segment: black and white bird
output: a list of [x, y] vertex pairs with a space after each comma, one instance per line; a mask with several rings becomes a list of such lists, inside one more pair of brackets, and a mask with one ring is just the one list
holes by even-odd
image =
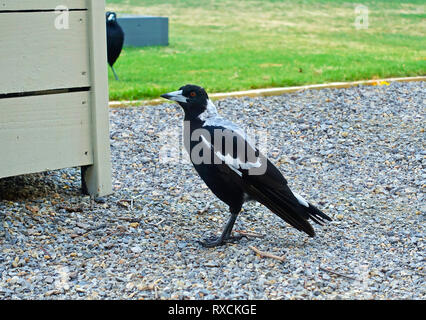
[[232, 229], [244, 202], [252, 200], [258, 201], [295, 228], [306, 233], [312, 238], [315, 234], [314, 230], [309, 222], [311, 220], [321, 225], [327, 220], [332, 221], [329, 217], [288, 187], [287, 181], [277, 168], [250, 142], [245, 132], [235, 124], [219, 115], [215, 106], [202, 87], [187, 84], [176, 91], [160, 95], [166, 99], [175, 101], [184, 109], [184, 145], [197, 172], [211, 190], [217, 197], [228, 205], [231, 215], [221, 235], [206, 239], [200, 243], [206, 247], [213, 247], [242, 238], [231, 235]]
[[113, 66], [116, 61], [120, 55], [123, 47], [124, 39], [124, 33], [120, 25], [118, 24], [116, 14], [115, 12], [108, 11], [106, 14], [106, 21], [107, 43], [107, 56], [108, 62], [113, 72], [115, 79], [118, 80], [118, 77], [115, 71]]

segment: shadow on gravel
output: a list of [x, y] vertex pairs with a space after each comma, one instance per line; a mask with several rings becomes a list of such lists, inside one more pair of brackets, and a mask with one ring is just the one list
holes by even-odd
[[0, 201], [4, 200], [9, 201], [38, 200], [56, 194], [62, 196], [71, 194], [76, 195], [81, 194], [81, 190], [75, 182], [67, 183], [59, 182], [59, 175], [55, 172], [43, 172], [41, 173], [36, 173], [4, 178], [0, 178]]

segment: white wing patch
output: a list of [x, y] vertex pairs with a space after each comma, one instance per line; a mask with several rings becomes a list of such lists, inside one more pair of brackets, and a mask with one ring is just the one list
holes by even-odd
[[207, 141], [205, 137], [201, 135], [202, 141], [210, 148], [212, 148], [212, 146], [210, 142], [208, 141]]
[[241, 173], [238, 169], [238, 166], [235, 165], [235, 160], [239, 160], [233, 158], [229, 155], [224, 156], [219, 152], [214, 153], [223, 161], [227, 164], [230, 169], [237, 173], [241, 178], [242, 175], [242, 171]]
[[[258, 168], [262, 165], [260, 160], [258, 157], [256, 162], [244, 162], [242, 161], [238, 158], [233, 158], [230, 154], [224, 155], [220, 152], [216, 150], [215, 155], [227, 165], [235, 172], [240, 176], [242, 176], [242, 172], [239, 171], [239, 169], [243, 169], [248, 170], [252, 168]], [[211, 143], [207, 141], [205, 137], [201, 135], [202, 140], [207, 146], [213, 150]]]
[[300, 204], [306, 207], [309, 207], [309, 204], [308, 203], [302, 196], [295, 192], [293, 192], [294, 196], [295, 196], [299, 203]]
[[214, 153], [223, 161], [229, 166], [231, 166], [237, 169], [239, 168], [247, 170], [251, 168], [257, 168], [261, 166], [260, 159], [257, 159], [257, 162], [253, 163], [254, 162], [243, 162], [239, 159], [238, 158], [234, 158], [230, 155], [229, 154], [225, 155], [225, 156], [218, 151]]

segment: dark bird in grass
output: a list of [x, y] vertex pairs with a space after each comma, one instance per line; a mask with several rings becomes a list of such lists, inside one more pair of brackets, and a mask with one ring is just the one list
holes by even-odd
[[106, 21], [107, 43], [107, 54], [108, 62], [113, 72], [115, 79], [119, 80], [117, 75], [113, 67], [114, 64], [118, 58], [122, 50], [124, 41], [124, 33], [117, 21], [116, 13], [108, 11], [106, 14]]
[[289, 224], [297, 229], [306, 233], [312, 238], [315, 234], [314, 230], [309, 220], [321, 225], [327, 220], [332, 221], [329, 217], [298, 194], [290, 190], [286, 180], [279, 170], [260, 152], [248, 138], [245, 132], [232, 122], [218, 115], [216, 108], [203, 88], [195, 85], [185, 85], [178, 90], [161, 95], [163, 98], [176, 101], [184, 110], [184, 145], [197, 172], [214, 194], [228, 205], [231, 214], [229, 220], [220, 236], [206, 239], [200, 243], [206, 247], [213, 247], [237, 240], [242, 237], [232, 236], [231, 231], [244, 202], [253, 200], [261, 203]]

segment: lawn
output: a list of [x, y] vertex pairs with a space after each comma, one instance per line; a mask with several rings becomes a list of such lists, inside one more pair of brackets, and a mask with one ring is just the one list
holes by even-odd
[[368, 29], [355, 29], [356, 12], [354, 7], [361, 1], [265, 0], [168, 0], [107, 0], [107, 9], [122, 13], [165, 16], [169, 17], [169, 46], [132, 48], [126, 46], [115, 66], [121, 81], [115, 81], [109, 70], [110, 100], [144, 99], [157, 97], [162, 93], [174, 90], [187, 83], [201, 84], [210, 92], [219, 92], [258, 88], [289, 86], [337, 81], [345, 81], [400, 76], [426, 75], [426, 18], [424, 0], [397, 1], [391, 0], [362, 1], [368, 9]]

